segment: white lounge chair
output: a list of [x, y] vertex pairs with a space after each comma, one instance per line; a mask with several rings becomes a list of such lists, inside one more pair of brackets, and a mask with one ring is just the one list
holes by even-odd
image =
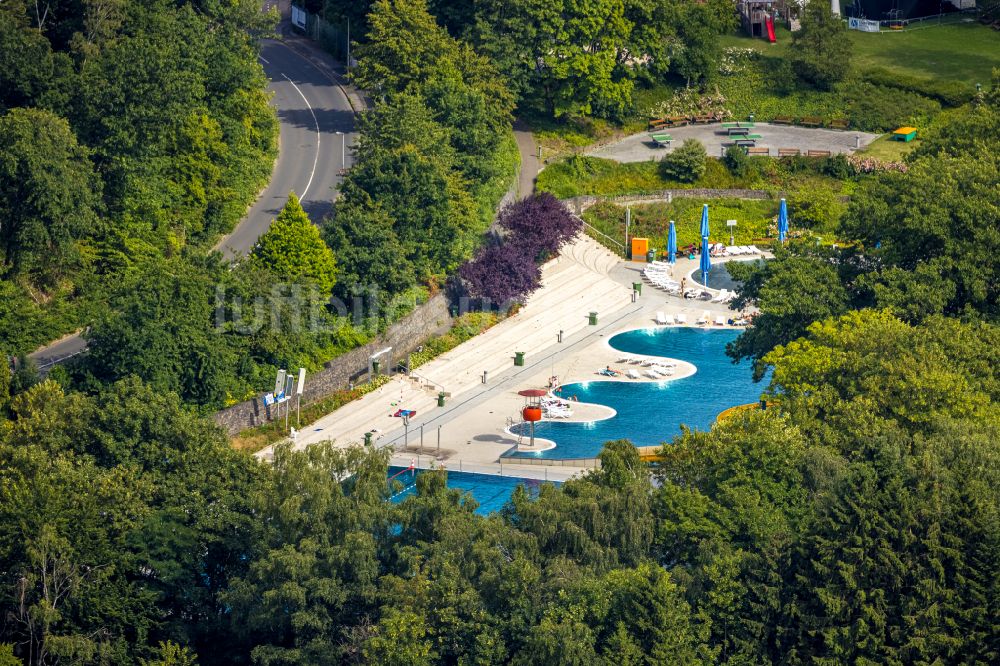
[[729, 293], [730, 293], [727, 289], [723, 288], [712, 300], [711, 302], [719, 303], [724, 302], [727, 298]]
[[662, 312], [657, 312], [655, 318], [656, 323], [660, 325], [667, 325], [666, 315]]
[[762, 251], [754, 245], [749, 245], [751, 246], [747, 246], [751, 251], [754, 254], [763, 254], [763, 251]]
[[656, 379], [661, 379], [661, 376], [657, 373], [652, 370], [653, 369], [649, 369], [646, 371], [646, 375], [650, 378], [655, 380]]
[[642, 377], [641, 376], [638, 371], [633, 368], [631, 368], [627, 370], [627, 376], [632, 379], [639, 379]]
[[686, 325], [687, 323], [687, 317], [685, 313], [680, 313], [676, 315], [676, 320], [679, 325]]
[[706, 325], [710, 323], [711, 319], [711, 314], [709, 310], [705, 310], [700, 317], [696, 321], [697, 324], [702, 325]]
[[715, 319], [715, 324], [719, 326], [725, 326], [726, 322], [725, 317], [722, 315], [718, 315]]

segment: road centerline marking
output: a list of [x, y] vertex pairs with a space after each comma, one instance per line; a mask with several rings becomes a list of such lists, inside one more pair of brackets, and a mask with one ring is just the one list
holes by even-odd
[[311, 185], [317, 168], [320, 148], [321, 134], [318, 121], [312, 108], [303, 92], [286, 74], [282, 73], [282, 75], [295, 89], [302, 98], [306, 105], [313, 119], [316, 133], [316, 149], [313, 166], [308, 181], [304, 190], [299, 196], [300, 200], [305, 201], [307, 193]]

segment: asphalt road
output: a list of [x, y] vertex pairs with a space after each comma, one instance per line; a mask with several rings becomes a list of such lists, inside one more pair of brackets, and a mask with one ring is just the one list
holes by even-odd
[[[350, 168], [351, 148], [354, 139], [355, 119], [348, 98], [333, 78], [291, 47], [277, 40], [262, 41], [260, 60], [271, 82], [268, 89], [274, 93], [271, 103], [276, 108], [280, 124], [279, 154], [268, 185], [234, 230], [215, 246], [228, 261], [246, 255], [283, 207], [290, 191], [295, 191], [312, 222], [319, 223], [330, 212], [342, 168]], [[72, 334], [52, 343], [29, 355], [43, 371], [60, 362], [85, 351], [88, 343], [78, 334]]]
[[345, 93], [328, 75], [285, 43], [266, 39], [261, 46], [261, 63], [271, 82], [268, 88], [274, 93], [272, 104], [276, 107], [280, 123], [280, 146], [271, 181], [237, 227], [216, 246], [228, 260], [248, 253], [284, 205], [290, 192], [295, 191], [312, 222], [319, 223], [330, 211], [340, 178], [339, 171], [351, 165], [350, 147], [354, 138], [354, 115]]

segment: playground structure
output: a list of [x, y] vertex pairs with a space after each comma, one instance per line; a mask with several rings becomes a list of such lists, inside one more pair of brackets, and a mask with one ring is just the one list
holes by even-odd
[[751, 36], [764, 38], [773, 43], [776, 41], [774, 26], [774, 18], [783, 14], [788, 15], [784, 0], [742, 0], [739, 4], [739, 12], [743, 29]]

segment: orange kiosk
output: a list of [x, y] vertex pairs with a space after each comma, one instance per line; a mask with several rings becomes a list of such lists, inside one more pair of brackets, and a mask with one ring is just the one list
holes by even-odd
[[633, 237], [631, 240], [631, 261], [647, 262], [647, 254], [649, 247], [649, 239]]

